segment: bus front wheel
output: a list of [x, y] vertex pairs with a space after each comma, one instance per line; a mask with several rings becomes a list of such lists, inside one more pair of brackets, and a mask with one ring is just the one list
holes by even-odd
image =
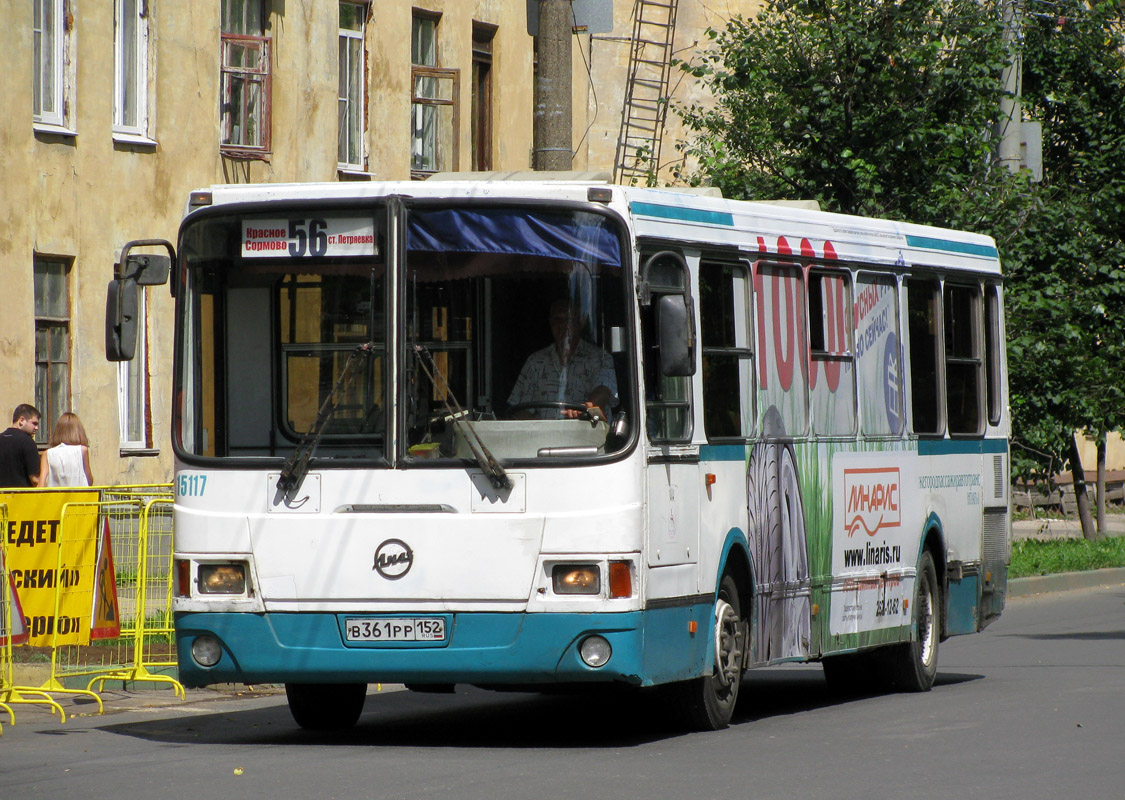
[[912, 641], [895, 646], [890, 655], [890, 678], [895, 688], [905, 691], [916, 692], [928, 691], [933, 685], [937, 671], [938, 649], [941, 631], [940, 626], [941, 592], [932, 555], [927, 549], [922, 555], [917, 572], [914, 613], [914, 635]]
[[290, 713], [301, 728], [319, 731], [334, 731], [345, 730], [354, 726], [362, 711], [366, 696], [367, 684], [308, 684], [286, 683], [285, 687]]
[[749, 628], [741, 609], [742, 604], [737, 584], [731, 575], [726, 574], [721, 581], [715, 607], [714, 624], [714, 655], [713, 674], [674, 684], [670, 688], [687, 724], [695, 730], [719, 730], [727, 727], [731, 721], [738, 696], [749, 638]]

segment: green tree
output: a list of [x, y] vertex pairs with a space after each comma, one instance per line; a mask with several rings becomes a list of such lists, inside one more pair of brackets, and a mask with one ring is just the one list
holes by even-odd
[[[1017, 435], [1037, 451], [1050, 454], [1060, 463], [1070, 461], [1082, 505], [1081, 467], [1071, 432], [1081, 429], [1100, 443], [1100, 472], [1104, 474], [1104, 434], [1125, 427], [1125, 38], [1122, 34], [1120, 2], [1085, 3], [1074, 0], [1057, 0], [1049, 5], [1032, 6], [1050, 13], [1027, 13], [1023, 23], [1023, 101], [1025, 116], [1042, 123], [1044, 179], [1037, 188], [1034, 211], [1026, 217], [1022, 233], [1006, 253], [1011, 279], [1008, 301], [1012, 402]], [[1099, 529], [1104, 530], [1104, 483], [1099, 488]], [[1090, 520], [1086, 517], [1083, 528], [1091, 535]]]
[[702, 165], [703, 177], [732, 198], [815, 199], [827, 210], [981, 229], [996, 215], [998, 199], [1016, 196], [1010, 175], [996, 168], [990, 131], [996, 122], [1002, 92], [1000, 75], [1008, 60], [999, 8], [992, 0], [795, 0], [771, 0], [753, 21], [736, 16], [723, 31], [709, 31], [714, 46], [697, 63], [684, 66], [711, 87], [715, 104], [682, 109], [686, 126], [696, 134], [687, 149]]

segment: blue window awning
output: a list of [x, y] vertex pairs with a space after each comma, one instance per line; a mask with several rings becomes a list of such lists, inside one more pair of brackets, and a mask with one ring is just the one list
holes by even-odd
[[606, 267], [620, 267], [622, 262], [619, 238], [610, 220], [600, 215], [586, 212], [557, 212], [528, 208], [500, 208], [458, 209], [411, 209], [408, 218], [407, 248], [410, 252], [507, 254], [574, 261]]

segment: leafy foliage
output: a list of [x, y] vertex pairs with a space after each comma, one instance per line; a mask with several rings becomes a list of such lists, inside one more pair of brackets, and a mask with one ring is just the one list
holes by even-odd
[[1051, 4], [1051, 16], [1031, 15], [1025, 21], [1023, 101], [1026, 115], [1043, 123], [1044, 180], [1037, 188], [1033, 211], [1006, 254], [1012, 284], [1008, 292], [1009, 346], [1014, 417], [1017, 435], [1038, 450], [1057, 455], [1067, 453], [1069, 431], [1083, 428], [1095, 437], [1125, 425], [1125, 44], [1117, 3], [1087, 4], [1068, 0]]
[[691, 147], [711, 181], [733, 198], [817, 199], [824, 208], [845, 213], [962, 224], [975, 223], [994, 200], [978, 204], [977, 197], [1004, 186], [1006, 177], [993, 169], [989, 135], [1002, 93], [999, 77], [1007, 59], [999, 13], [991, 0], [914, 0], [905, 3], [886, 0], [774, 0], [752, 21], [735, 17], [724, 31], [709, 31], [715, 46], [691, 71], [711, 85], [717, 105], [684, 110], [686, 126], [700, 134]]

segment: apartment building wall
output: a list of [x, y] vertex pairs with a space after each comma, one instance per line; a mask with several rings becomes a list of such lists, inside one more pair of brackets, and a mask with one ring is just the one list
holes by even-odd
[[[18, 403], [36, 402], [36, 299], [34, 268], [37, 259], [65, 265], [65, 353], [70, 387], [43, 420], [45, 431], [63, 410], [78, 412], [90, 434], [93, 472], [99, 484], [169, 481], [174, 466], [170, 447], [172, 303], [167, 287], [144, 288], [147, 311], [141, 377], [147, 377], [140, 440], [122, 443], [119, 365], [104, 360], [105, 291], [123, 244], [142, 237], [174, 240], [189, 190], [216, 183], [410, 179], [421, 175], [411, 167], [411, 20], [418, 12], [436, 20], [436, 68], [457, 70], [456, 127], [459, 148], [453, 170], [472, 170], [473, 36], [488, 39], [492, 123], [487, 141], [493, 171], [517, 171], [530, 169], [534, 118], [534, 47], [525, 22], [526, 0], [379, 0], [371, 4], [365, 31], [364, 157], [362, 165], [341, 171], [337, 159], [339, 5], [329, 0], [264, 0], [263, 37], [269, 40], [272, 84], [268, 151], [248, 152], [221, 147], [222, 4], [217, 0], [134, 0], [147, 28], [143, 110], [148, 122], [139, 132], [115, 132], [115, 36], [119, 13], [131, 0], [36, 0], [10, 4], [0, 36], [0, 66], [5, 78], [0, 99], [0, 415], [8, 416]], [[573, 71], [575, 169], [611, 171], [623, 94], [633, 2], [615, 0], [615, 31], [600, 37], [576, 36]], [[34, 123], [36, 8], [58, 13], [66, 50], [61, 121]], [[707, 24], [718, 24], [745, 3], [705, 4], [681, 1], [677, 48], [691, 47]], [[693, 88], [675, 77], [675, 98], [691, 100]]]
[[[190, 189], [221, 182], [328, 181], [340, 179], [409, 179], [412, 4], [396, 0], [374, 2], [366, 29], [366, 161], [361, 170], [340, 172], [337, 160], [338, 4], [295, 0], [266, 0], [263, 35], [271, 41], [271, 145], [266, 153], [225, 153], [220, 146], [220, 3], [215, 0], [150, 0], [142, 5], [147, 25], [147, 128], [142, 136], [114, 136], [116, 2], [87, 0], [36, 0], [61, 16], [66, 55], [64, 119], [61, 124], [33, 124], [36, 3], [11, 4], [0, 37], [0, 64], [5, 76], [0, 117], [0, 279], [4, 288], [0, 325], [0, 414], [8, 415], [18, 403], [36, 402], [36, 298], [33, 266], [37, 258], [66, 264], [65, 339], [70, 388], [42, 422], [47, 430], [63, 410], [78, 412], [90, 436], [93, 472], [98, 483], [138, 483], [169, 480], [173, 466], [170, 444], [172, 304], [167, 287], [146, 287], [147, 400], [146, 441], [123, 448], [119, 428], [119, 367], [104, 358], [105, 292], [122, 246], [132, 239], [162, 237], [173, 241]], [[493, 162], [496, 169], [526, 169], [531, 142], [533, 44], [523, 25], [524, 0], [435, 0], [417, 5], [438, 15], [439, 65], [461, 70], [457, 123], [461, 146], [458, 169], [468, 165], [473, 22], [495, 27], [492, 48], [493, 110], [504, 123], [493, 128]]]
[[[631, 0], [614, 0], [614, 31], [576, 38], [586, 50], [590, 73], [576, 56], [574, 76], [576, 169], [612, 170], [619, 130], [636, 4]], [[677, 5], [677, 22], [673, 43], [673, 57], [683, 62], [699, 64], [701, 52], [711, 43], [706, 34], [708, 28], [721, 30], [733, 16], [753, 18], [763, 6], [762, 0], [716, 0], [712, 2], [697, 0], [680, 0]], [[677, 108], [710, 102], [710, 96], [701, 82], [673, 65], [670, 74], [668, 100], [669, 106], [662, 141], [659, 180], [662, 185], [676, 184], [676, 170], [695, 170], [695, 163], [676, 148], [688, 136], [676, 112]], [[653, 17], [659, 19], [661, 14], [653, 11]]]

